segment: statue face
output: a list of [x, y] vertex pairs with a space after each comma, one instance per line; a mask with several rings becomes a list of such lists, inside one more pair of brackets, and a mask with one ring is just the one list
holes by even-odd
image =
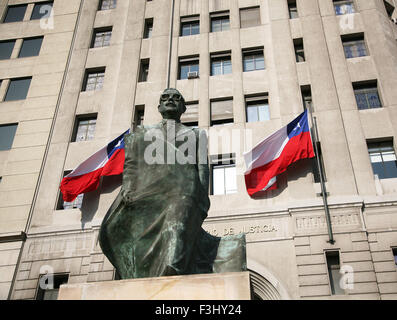
[[160, 97], [160, 104], [158, 108], [164, 119], [173, 119], [179, 121], [181, 116], [186, 110], [185, 103], [183, 98], [179, 91], [175, 89], [166, 89]]

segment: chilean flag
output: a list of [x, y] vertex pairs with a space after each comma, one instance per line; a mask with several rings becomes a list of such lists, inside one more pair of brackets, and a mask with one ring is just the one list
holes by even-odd
[[129, 133], [131, 130], [128, 130], [115, 139], [106, 146], [98, 151], [82, 163], [74, 170], [71, 173], [64, 177], [61, 183], [60, 188], [65, 202], [73, 202], [79, 194], [90, 192], [98, 188], [101, 176], [120, 175], [123, 171], [125, 156], [125, 152], [124, 135]]
[[250, 196], [254, 197], [267, 190], [277, 189], [276, 180], [276, 176], [286, 171], [289, 165], [299, 160], [307, 158], [311, 158], [315, 157], [308, 122], [308, 113], [306, 109], [305, 111], [290, 123], [265, 139], [256, 146], [249, 152], [244, 154], [244, 158], [248, 169], [245, 173], [245, 179], [247, 191]]

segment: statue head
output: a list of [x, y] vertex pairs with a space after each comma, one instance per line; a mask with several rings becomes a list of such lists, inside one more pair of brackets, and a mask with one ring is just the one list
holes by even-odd
[[164, 119], [172, 119], [179, 122], [182, 114], [186, 111], [185, 101], [183, 97], [180, 92], [176, 89], [172, 88], [168, 88], [161, 94], [158, 109]]

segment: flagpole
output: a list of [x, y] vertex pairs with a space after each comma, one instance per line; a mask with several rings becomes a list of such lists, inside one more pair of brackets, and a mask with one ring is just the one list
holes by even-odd
[[312, 123], [314, 130], [312, 137], [316, 156], [317, 166], [319, 171], [321, 188], [321, 193], [323, 200], [328, 231], [329, 239], [329, 244], [334, 244], [335, 242], [333, 235], [330, 213], [328, 203], [328, 198], [327, 200], [328, 195], [325, 182], [323, 167], [320, 158], [319, 150], [318, 145], [318, 137], [317, 120], [315, 116], [314, 118], [312, 112], [311, 108], [311, 104], [308, 107]]

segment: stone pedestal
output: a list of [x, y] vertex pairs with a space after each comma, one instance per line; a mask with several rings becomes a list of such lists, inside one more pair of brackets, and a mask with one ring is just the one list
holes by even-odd
[[250, 291], [250, 283], [249, 272], [234, 272], [232, 273], [193, 275], [123, 280], [100, 282], [77, 284], [61, 285], [58, 300], [248, 300], [251, 298]]

